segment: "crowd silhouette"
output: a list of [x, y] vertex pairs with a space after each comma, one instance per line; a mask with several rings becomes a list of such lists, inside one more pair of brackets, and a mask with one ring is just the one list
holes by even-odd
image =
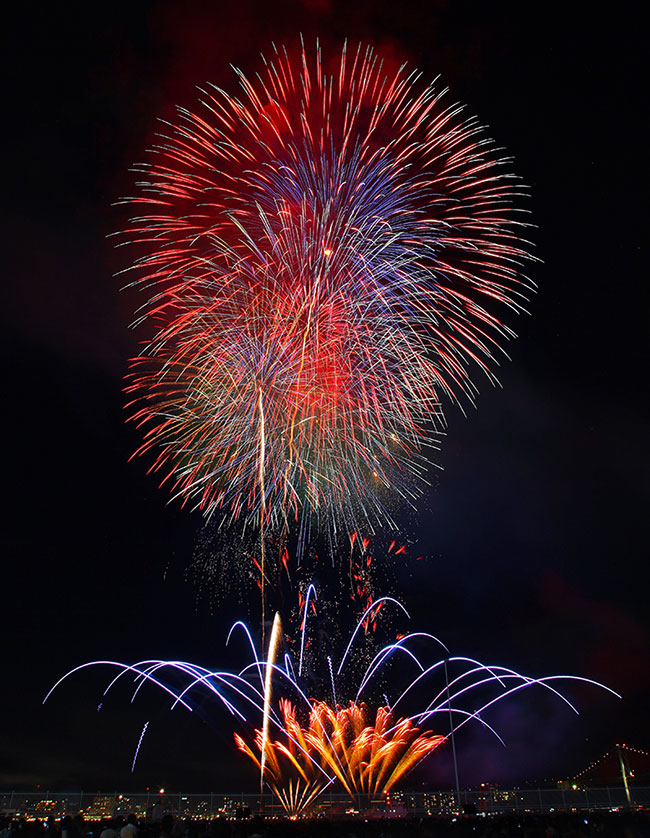
[[0, 820], [0, 838], [295, 838], [398, 838], [542, 838], [647, 838], [650, 834], [650, 810], [640, 811], [594, 812], [482, 816], [384, 819], [326, 820], [317, 818], [297, 820], [265, 819], [258, 815], [252, 817], [203, 819], [177, 819], [167, 813], [156, 820], [138, 820], [135, 815], [89, 820], [79, 814], [58, 819], [51, 815], [46, 820], [5, 817]]

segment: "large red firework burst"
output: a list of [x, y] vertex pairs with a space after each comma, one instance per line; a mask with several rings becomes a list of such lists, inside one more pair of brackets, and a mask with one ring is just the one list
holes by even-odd
[[429, 454], [444, 423], [440, 401], [471, 401], [476, 391], [471, 375], [478, 370], [493, 378], [490, 367], [496, 347], [514, 333], [499, 319], [504, 310], [518, 311], [530, 285], [520, 271], [528, 253], [517, 235], [523, 226], [512, 203], [524, 191], [476, 119], [462, 119], [460, 106], [445, 104], [444, 93], [404, 67], [391, 73], [371, 48], [361, 46], [344, 50], [327, 69], [318, 47], [295, 58], [279, 48], [254, 80], [239, 73], [240, 98], [208, 85], [194, 113], [179, 108], [177, 121], [153, 152], [137, 196], [128, 200], [140, 213], [131, 222], [129, 238], [140, 246], [135, 283], [149, 291], [143, 314], [155, 332], [135, 361], [129, 388], [135, 400], [134, 419], [146, 429], [141, 451], [156, 451], [154, 466], [172, 486], [173, 494], [213, 515], [284, 531], [292, 520], [350, 531], [390, 520], [391, 500], [413, 502], [426, 482]]

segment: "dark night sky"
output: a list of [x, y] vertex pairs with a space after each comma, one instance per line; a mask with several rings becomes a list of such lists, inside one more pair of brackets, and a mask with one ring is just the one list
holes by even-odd
[[[650, 749], [648, 644], [646, 326], [640, 177], [647, 157], [641, 146], [643, 28], [628, 4], [615, 4], [604, 17], [584, 3], [573, 13], [547, 3], [369, 2], [240, 0], [235, 3], [132, 3], [121, 5], [27, 4], [4, 21], [4, 259], [3, 352], [5, 503], [0, 711], [0, 786], [141, 789], [162, 783], [171, 788], [198, 791], [252, 784], [248, 767], [232, 756], [232, 723], [221, 713], [211, 727], [180, 710], [171, 715], [159, 695], [130, 706], [124, 693], [99, 714], [95, 711], [106, 675], [79, 675], [43, 709], [43, 693], [66, 670], [89, 659], [181, 658], [224, 668], [238, 659], [226, 657], [222, 640], [238, 609], [224, 606], [212, 612], [184, 576], [201, 526], [200, 517], [171, 506], [141, 461], [127, 462], [138, 435], [123, 423], [122, 378], [136, 339], [128, 329], [134, 302], [113, 275], [127, 260], [105, 237], [125, 224], [126, 214], [110, 204], [131, 191], [130, 165], [143, 157], [159, 116], [171, 117], [176, 102], [192, 106], [195, 85], [209, 80], [234, 88], [229, 62], [251, 72], [271, 40], [294, 43], [298, 33], [336, 45], [346, 36], [367, 41], [434, 76], [438, 75], [516, 158], [516, 170], [531, 187], [538, 254], [545, 262], [532, 270], [540, 288], [500, 374], [503, 390], [484, 386], [477, 410], [466, 418], [452, 408], [437, 481], [409, 535], [424, 558], [399, 578], [415, 627], [441, 635], [454, 651], [537, 675], [566, 671], [604, 681], [625, 695], [621, 703], [594, 690], [571, 690], [583, 715], [529, 695], [502, 708], [492, 716], [509, 745], [506, 751], [478, 733], [459, 740], [461, 782], [512, 782], [573, 774], [618, 740]], [[417, 782], [450, 783], [449, 767], [434, 760], [421, 769]], [[134, 776], [129, 767], [145, 720], [151, 722]]]

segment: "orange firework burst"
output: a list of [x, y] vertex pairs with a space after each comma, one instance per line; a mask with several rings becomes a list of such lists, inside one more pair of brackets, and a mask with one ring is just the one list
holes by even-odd
[[388, 707], [378, 707], [373, 725], [369, 721], [369, 712], [366, 705], [351, 702], [348, 708], [339, 708], [335, 711], [324, 702], [314, 702], [310, 720], [310, 732], [309, 741], [324, 763], [340, 781], [348, 793], [352, 795], [360, 793], [378, 795], [388, 792], [401, 778], [423, 758], [441, 744], [445, 737], [421, 732], [408, 718], [403, 718], [392, 725], [392, 715]]
[[[324, 701], [313, 701], [308, 725], [305, 729], [296, 718], [295, 707], [284, 699], [280, 704], [284, 723], [284, 741], [267, 741], [265, 748], [266, 775], [270, 786], [288, 813], [295, 814], [305, 810], [325, 788], [337, 780], [353, 799], [359, 795], [381, 795], [390, 791], [414, 766], [443, 742], [445, 737], [419, 731], [409, 718], [403, 718], [394, 723], [391, 711], [386, 707], [378, 707], [373, 724], [367, 705], [351, 702], [347, 708], [333, 708]], [[257, 730], [254, 750], [240, 737], [235, 735], [237, 746], [260, 767], [263, 744], [262, 732]]]
[[262, 753], [264, 757], [264, 776], [273, 792], [278, 798], [286, 812], [292, 816], [304, 812], [315, 799], [333, 780], [326, 768], [322, 765], [310, 742], [311, 725], [306, 731], [295, 717], [295, 707], [287, 700], [281, 698], [280, 703], [285, 741], [265, 739], [262, 730], [256, 730], [255, 744], [256, 752], [239, 735], [235, 734], [235, 740], [238, 748], [248, 756], [262, 773]]

